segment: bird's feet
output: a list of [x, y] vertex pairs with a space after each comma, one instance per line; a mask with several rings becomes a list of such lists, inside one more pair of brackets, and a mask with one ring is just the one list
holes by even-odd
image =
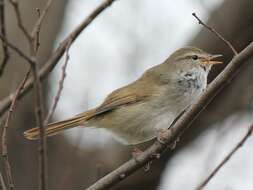
[[[139, 159], [139, 157], [143, 152], [141, 149], [136, 146], [134, 146], [133, 149], [132, 153], [132, 157], [134, 158], [136, 162], [139, 162], [138, 157]], [[152, 161], [149, 162], [143, 167], [145, 172], [149, 171], [150, 169], [150, 168]]]
[[134, 146], [133, 149], [132, 153], [132, 157], [137, 161], [138, 161], [138, 156], [142, 153], [144, 152], [136, 146]]
[[157, 139], [161, 144], [165, 144], [167, 140], [168, 136], [167, 138], [169, 131], [169, 129], [161, 129], [157, 130]]

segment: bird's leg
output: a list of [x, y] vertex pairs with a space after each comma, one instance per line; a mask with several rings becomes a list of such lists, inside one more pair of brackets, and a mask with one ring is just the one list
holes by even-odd
[[157, 130], [157, 139], [161, 144], [165, 144], [165, 143], [167, 139], [167, 135], [169, 131], [169, 129], [161, 129]]

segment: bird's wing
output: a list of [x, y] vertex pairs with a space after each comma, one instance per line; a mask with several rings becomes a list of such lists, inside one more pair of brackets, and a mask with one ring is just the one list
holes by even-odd
[[103, 103], [99, 106], [89, 111], [89, 113], [87, 112], [82, 113], [77, 115], [76, 117], [83, 117], [85, 116], [87, 120], [92, 119], [93, 117], [107, 112], [116, 109], [121, 106], [126, 106], [137, 102], [141, 102], [145, 100], [147, 97], [140, 94], [136, 93], [136, 91], [133, 91], [124, 87], [123, 88], [116, 90], [107, 96], [107, 97]]
[[132, 104], [133, 103], [139, 102], [144, 100], [144, 97], [138, 96], [134, 94], [128, 94], [124, 96], [118, 97], [120, 96], [114, 96], [113, 94], [109, 96], [108, 96], [104, 102], [96, 109], [95, 110], [94, 114], [96, 115], [110, 111], [119, 107], [119, 106]]

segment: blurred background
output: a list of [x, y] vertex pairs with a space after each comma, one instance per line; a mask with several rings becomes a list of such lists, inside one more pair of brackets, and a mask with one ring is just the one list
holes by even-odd
[[[108, 93], [136, 79], [148, 68], [162, 62], [176, 49], [189, 44], [203, 49], [211, 53], [220, 53], [224, 55], [224, 63], [232, 59], [232, 52], [215, 36], [197, 23], [190, 13], [195, 12], [201, 19], [211, 25], [233, 44], [239, 52], [253, 40], [253, 0], [180, 0], [176, 1], [160, 0], [118, 0], [98, 17], [79, 37], [70, 48], [70, 58], [67, 68], [67, 76], [65, 80], [63, 92], [52, 121], [61, 120], [95, 106], [101, 103]], [[164, 154], [162, 158], [151, 165], [151, 170], [147, 172], [140, 170], [114, 187], [115, 190], [137, 189], [142, 190], [193, 189], [201, 182], [246, 132], [248, 127], [253, 121], [253, 63], [242, 68], [239, 74], [229, 87], [219, 94], [193, 124], [191, 128], [182, 136], [176, 148], [171, 152]], [[132, 147], [123, 146], [115, 141], [108, 132], [101, 130], [80, 128], [71, 130], [54, 137], [48, 139], [49, 189], [84, 189], [106, 174], [119, 166], [131, 157]], [[33, 93], [29, 93], [26, 97], [19, 102], [10, 125], [8, 138], [10, 159], [16, 188], [21, 189], [36, 189], [38, 185], [38, 171], [37, 142], [26, 141], [21, 134], [25, 130], [35, 126], [35, 118], [33, 108]], [[51, 54], [53, 50], [102, 0], [55, 0], [42, 26], [41, 33], [41, 44], [39, 52], [39, 59], [41, 67]], [[239, 189], [249, 190], [253, 188], [253, 152], [252, 148], [253, 140], [251, 137], [240, 150], [213, 179], [205, 189], [209, 190], [218, 189], [234, 190]], [[27, 68], [27, 64], [13, 52], [4, 75], [0, 80], [0, 98], [4, 97], [16, 89]], [[24, 51], [28, 51], [28, 45], [19, 29], [17, 28], [15, 15], [11, 6], [7, 3], [6, 18], [8, 39]], [[46, 0], [27, 0], [19, 2], [22, 15], [25, 24], [30, 30], [36, 20], [36, 9], [45, 7]], [[64, 58], [43, 84], [45, 104], [47, 110], [51, 107], [56, 91]], [[210, 75], [210, 81], [223, 69], [225, 65], [215, 67]], [[143, 148], [147, 147], [150, 143], [146, 143]], [[0, 56], [2, 60], [2, 49]], [[2, 116], [1, 125], [4, 120]]]

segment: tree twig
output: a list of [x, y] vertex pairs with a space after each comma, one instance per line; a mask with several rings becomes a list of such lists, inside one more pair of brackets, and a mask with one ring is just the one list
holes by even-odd
[[[6, 37], [6, 33], [5, 16], [5, 5], [4, 0], [0, 0], [0, 30], [1, 34], [5, 39]], [[6, 41], [2, 40], [3, 57], [3, 59], [0, 65], [0, 78], [1, 76], [2, 75], [7, 64], [9, 59], [9, 52], [8, 47], [5, 42]]]
[[234, 55], [237, 55], [238, 53], [232, 44], [227, 40], [219, 33], [213, 28], [204, 23], [196, 14], [197, 13], [192, 13], [193, 16], [198, 20], [199, 24], [203, 25], [205, 27], [210, 31], [213, 33], [227, 45], [232, 51]]
[[[95, 18], [114, 2], [117, 0], [104, 0], [99, 6], [95, 8], [91, 14], [87, 16], [79, 26], [78, 26], [67, 36], [53, 53], [44, 66], [40, 69], [39, 74], [40, 79], [42, 80], [51, 72], [58, 62], [64, 53], [67, 48], [69, 41], [73, 43], [83, 30], [93, 22]], [[0, 116], [4, 114], [8, 109], [11, 103], [11, 99], [12, 95], [10, 95], [6, 97], [0, 102]], [[33, 79], [29, 79], [23, 90], [18, 97], [18, 99], [21, 98], [28, 92], [32, 89], [33, 85]]]
[[4, 180], [3, 177], [2, 173], [0, 171], [0, 182], [1, 186], [0, 186], [2, 190], [7, 190], [7, 188]]
[[204, 188], [208, 183], [217, 173], [230, 159], [244, 144], [251, 135], [253, 130], [253, 123], [248, 129], [246, 134], [243, 137], [236, 145], [223, 159], [213, 170], [200, 184], [196, 189], [196, 190], [200, 190]]
[[252, 43], [246, 47], [246, 48], [233, 58], [223, 71], [218, 75], [214, 81], [210, 84], [208, 88], [199, 99], [197, 103], [192, 106], [182, 117], [178, 119], [174, 126], [167, 131], [167, 133], [163, 134], [164, 142], [162, 143], [158, 140], [154, 141], [156, 142], [146, 150], [135, 159], [130, 160], [119, 167], [99, 180], [88, 188], [85, 190], [98, 190], [107, 189], [116, 184], [149, 162], [155, 159], [158, 159], [160, 154], [164, 152], [167, 146], [173, 143], [175, 143], [178, 138], [190, 125], [197, 117], [200, 113], [222, 89], [224, 89], [234, 77], [240, 67], [245, 64], [248, 59], [253, 55], [253, 43]]
[[7, 130], [9, 126], [9, 122], [14, 111], [17, 99], [18, 96], [23, 89], [26, 82], [30, 73], [31, 69], [29, 69], [25, 75], [24, 79], [23, 80], [17, 89], [13, 98], [12, 101], [11, 105], [7, 114], [3, 128], [2, 137], [2, 141], [1, 145], [3, 161], [5, 170], [6, 172], [9, 189], [14, 189], [14, 180], [12, 175], [11, 168], [8, 155], [7, 136]]
[[17, 0], [9, 0], [9, 3], [13, 6], [15, 14], [16, 14], [17, 22], [19, 28], [20, 28], [27, 40], [27, 41], [31, 41], [32, 37], [31, 36], [24, 25], [22, 20], [19, 8], [19, 4], [18, 4]]
[[55, 111], [56, 108], [60, 98], [62, 90], [63, 90], [63, 86], [66, 75], [66, 70], [69, 58], [69, 49], [71, 44], [70, 42], [66, 50], [66, 54], [65, 61], [62, 67], [62, 70], [60, 78], [57, 92], [54, 98], [53, 104], [51, 108], [48, 113], [44, 122], [45, 126], [48, 123], [52, 116]]
[[35, 24], [33, 29], [31, 33], [31, 36], [34, 41], [34, 47], [37, 52], [38, 48], [40, 45], [39, 35], [41, 26], [44, 19], [48, 11], [52, 4], [52, 0], [48, 0], [46, 4], [44, 9], [43, 10], [41, 14], [39, 9], [36, 9], [38, 13], [39, 17], [39, 18]]
[[21, 57], [29, 63], [32, 64], [34, 64], [34, 61], [27, 55], [21, 50], [13, 44], [8, 41], [4, 36], [0, 34], [0, 39], [5, 42], [5, 43], [9, 48], [13, 50]]

